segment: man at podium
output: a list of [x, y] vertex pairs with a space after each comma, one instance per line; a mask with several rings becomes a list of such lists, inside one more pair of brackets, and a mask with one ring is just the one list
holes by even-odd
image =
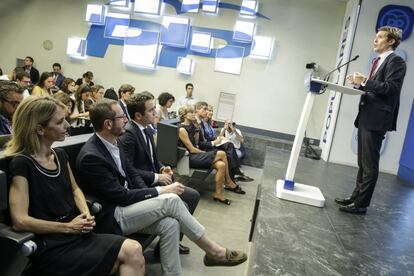
[[355, 88], [365, 91], [360, 100], [359, 105], [359, 111], [354, 124], [358, 129], [358, 171], [356, 179], [356, 185], [351, 196], [346, 198], [336, 198], [335, 202], [340, 205], [339, 210], [345, 212], [355, 214], [365, 214], [370, 203], [376, 184], [379, 170], [380, 148], [386, 132], [396, 130], [396, 124], [399, 107], [399, 99], [402, 86], [406, 71], [406, 63], [402, 58], [393, 53], [398, 46], [402, 38], [402, 29], [386, 26], [379, 29], [374, 40], [373, 47], [378, 57], [374, 60], [368, 77], [358, 72], [351, 74], [347, 76], [347, 81], [354, 85]]

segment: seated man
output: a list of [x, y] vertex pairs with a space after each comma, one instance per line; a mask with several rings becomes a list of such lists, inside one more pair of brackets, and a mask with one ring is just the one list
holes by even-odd
[[10, 81], [0, 81], [0, 135], [6, 135], [12, 133], [12, 118], [18, 106], [23, 99], [23, 89], [16, 84]]
[[[154, 101], [149, 95], [143, 94], [133, 94], [126, 102], [129, 115], [132, 120], [127, 123], [125, 135], [120, 136], [119, 141], [124, 149], [126, 149], [125, 154], [135, 170], [136, 169], [143, 179], [146, 185], [150, 187], [161, 186], [166, 186], [173, 183], [173, 170], [168, 166], [164, 166], [158, 161], [153, 136], [147, 127], [154, 123], [155, 115], [155, 110]], [[184, 192], [179, 196], [185, 202], [189, 209], [190, 214], [193, 214], [201, 195], [194, 189], [188, 187], [184, 187]], [[189, 248], [180, 244], [180, 254], [189, 254]]]
[[124, 128], [128, 120], [120, 105], [115, 100], [103, 99], [90, 107], [90, 118], [96, 132], [84, 145], [77, 158], [77, 169], [79, 173], [79, 179], [86, 192], [97, 197], [103, 206], [101, 213], [97, 217], [97, 230], [112, 233], [120, 233], [127, 235], [137, 232], [160, 234], [160, 246], [161, 264], [163, 275], [181, 275], [181, 267], [178, 250], [180, 229], [190, 239], [206, 252], [204, 259], [205, 265], [210, 266], [222, 265], [226, 266], [239, 264], [247, 260], [247, 255], [242, 252], [228, 250], [207, 237], [203, 226], [190, 214], [182, 201], [178, 196], [184, 192], [184, 186], [178, 182], [167, 186], [148, 188], [142, 178], [131, 166], [125, 157], [122, 145], [117, 143], [116, 139], [125, 132]]

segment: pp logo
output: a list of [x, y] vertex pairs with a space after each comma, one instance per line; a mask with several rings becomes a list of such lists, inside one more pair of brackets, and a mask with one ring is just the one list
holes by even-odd
[[412, 32], [414, 20], [414, 11], [410, 7], [397, 5], [388, 5], [383, 7], [380, 12], [378, 18], [376, 26], [376, 30], [383, 26], [391, 26], [400, 28], [403, 31], [402, 40], [404, 40], [408, 38]]

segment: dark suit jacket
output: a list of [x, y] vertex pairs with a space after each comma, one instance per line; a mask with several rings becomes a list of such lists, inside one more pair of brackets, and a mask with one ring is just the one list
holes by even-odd
[[[99, 232], [110, 233], [120, 233], [120, 229], [114, 218], [114, 210], [116, 206], [127, 206], [143, 200], [158, 196], [158, 191], [154, 188], [147, 188], [141, 176], [134, 172], [123, 153], [122, 145], [118, 145], [120, 149], [120, 154], [122, 166], [127, 177], [123, 177], [119, 171], [111, 155], [101, 140], [95, 134], [86, 142], [79, 153], [76, 161], [76, 165], [78, 173], [78, 179], [86, 194], [90, 194], [97, 197], [103, 208], [96, 218], [97, 222], [96, 230]], [[126, 180], [130, 189], [123, 187]]]
[[200, 123], [199, 136], [198, 145], [201, 150], [209, 150], [214, 149], [214, 147], [211, 142], [206, 138], [204, 126], [202, 122]]
[[[31, 66], [30, 75], [31, 83], [33, 84], [37, 84], [39, 80], [40, 77], [39, 72], [36, 68], [32, 67]], [[25, 70], [25, 67], [23, 67], [23, 70]]]
[[55, 85], [59, 87], [59, 89], [62, 83], [65, 78], [62, 74], [58, 74], [56, 79], [55, 81]]
[[126, 149], [125, 154], [132, 165], [138, 172], [144, 180], [149, 187], [154, 181], [155, 176], [154, 173], [160, 173], [160, 169], [164, 166], [157, 160], [156, 150], [154, 142], [152, 135], [149, 136], [153, 151], [154, 168], [151, 159], [151, 154], [146, 144], [146, 141], [138, 125], [131, 121], [126, 124], [126, 133], [119, 138], [119, 143], [122, 144], [123, 148]]
[[361, 88], [368, 93], [362, 94], [359, 108], [359, 112], [355, 121], [355, 126], [364, 128], [373, 131], [389, 131], [396, 130], [396, 125], [399, 107], [400, 95], [401, 90], [406, 71], [406, 65], [403, 59], [392, 52], [384, 61], [371, 80], [367, 80], [365, 87]]
[[120, 99], [118, 102], [122, 109], [125, 115], [127, 116], [128, 120], [130, 120], [130, 118], [127, 108]]

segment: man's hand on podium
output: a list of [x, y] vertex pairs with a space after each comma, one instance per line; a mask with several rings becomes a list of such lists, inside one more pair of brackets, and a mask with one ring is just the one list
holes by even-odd
[[365, 82], [367, 78], [362, 74], [358, 72], [355, 72], [355, 73], [347, 75], [346, 80], [351, 84], [355, 86], [358, 86], [364, 83], [366, 83]]

